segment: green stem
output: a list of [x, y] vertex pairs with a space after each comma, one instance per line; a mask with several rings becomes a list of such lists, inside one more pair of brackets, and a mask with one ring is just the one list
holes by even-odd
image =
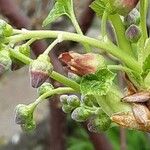
[[135, 59], [124, 52], [119, 49], [121, 48], [119, 48], [113, 44], [113, 43], [109, 41], [105, 42], [102, 39], [101, 41], [93, 38], [88, 37], [83, 35], [79, 35], [75, 33], [71, 33], [62, 31], [48, 31], [40, 30], [38, 31], [22, 31], [22, 33], [21, 35], [17, 35], [10, 37], [6, 38], [5, 41], [7, 43], [9, 42], [14, 43], [29, 39], [34, 38], [38, 38], [40, 37], [41, 39], [46, 38], [56, 38], [61, 34], [63, 38], [63, 40], [69, 40], [77, 42], [82, 42], [87, 43], [92, 46], [97, 48], [102, 49], [118, 58], [130, 68], [135, 71], [139, 73], [141, 72], [141, 67], [140, 67], [138, 62]]
[[47, 54], [48, 55], [51, 50], [59, 43], [59, 39], [57, 39], [53, 41], [50, 45], [44, 52], [44, 54]]
[[[79, 25], [76, 17], [74, 11], [73, 7], [72, 5], [71, 17], [70, 18], [78, 34], [83, 35], [83, 33]], [[84, 43], [83, 44], [84, 48], [85, 46], [86, 52], [91, 52], [91, 49], [88, 44]]]
[[140, 8], [141, 22], [140, 21], [141, 25], [142, 34], [144, 35], [142, 35], [143, 39], [144, 44], [147, 38], [148, 38], [147, 27], [147, 22], [146, 21], [147, 17], [148, 5], [149, 1], [147, 0], [140, 0]]
[[108, 65], [108, 67], [107, 65], [108, 69], [113, 70], [117, 70], [127, 72], [125, 73], [132, 72], [132, 70], [126, 67], [119, 65]]
[[108, 16], [107, 11], [104, 11], [101, 22], [101, 31], [102, 37], [105, 37], [107, 34], [106, 26], [107, 24], [107, 18]]
[[73, 89], [68, 87], [60, 87], [58, 88], [45, 93], [42, 95], [33, 103], [35, 107], [44, 100], [50, 97], [51, 96], [55, 95], [58, 94], [56, 95], [67, 93], [75, 93], [77, 92]]
[[30, 46], [31, 44], [37, 40], [38, 39], [33, 38], [31, 39], [24, 44]]
[[125, 34], [125, 28], [119, 15], [117, 14], [113, 15], [111, 15], [110, 18], [111, 21], [115, 30], [116, 35], [117, 39], [118, 46], [123, 50], [129, 55], [129, 53], [132, 57], [133, 55], [132, 48], [130, 42], [126, 39]]
[[[80, 91], [80, 87], [79, 84], [74, 81], [73, 81], [62, 75], [54, 71], [50, 74], [50, 77], [59, 82], [64, 84], [65, 85], [70, 87], [77, 91], [77, 92]], [[32, 59], [16, 51], [12, 49], [10, 49], [10, 52], [11, 56], [15, 58], [28, 65], [33, 61]]]

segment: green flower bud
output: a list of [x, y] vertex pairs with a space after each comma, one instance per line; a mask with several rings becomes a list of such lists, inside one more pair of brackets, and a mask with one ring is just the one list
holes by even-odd
[[98, 106], [96, 98], [92, 95], [82, 95], [81, 98], [81, 102], [86, 105], [90, 107], [94, 106]]
[[30, 124], [33, 120], [33, 113], [34, 109], [29, 105], [20, 104], [16, 106], [15, 111], [15, 120], [16, 124], [20, 124], [21, 125], [26, 124]]
[[21, 124], [21, 127], [23, 131], [28, 132], [29, 132], [35, 129], [36, 128], [36, 124], [34, 120], [29, 123], [25, 124]]
[[108, 115], [102, 111], [97, 115], [92, 117], [91, 117], [89, 122], [87, 126], [88, 126], [88, 130], [91, 132], [95, 132], [95, 133], [99, 132], [97, 133], [108, 130], [111, 124], [111, 121]]
[[68, 105], [67, 101], [68, 97], [68, 95], [61, 95], [60, 98], [60, 102], [64, 105]]
[[129, 26], [128, 29], [127, 29], [125, 34], [127, 39], [131, 42], [136, 43], [139, 39], [141, 36], [141, 31], [139, 27], [133, 24], [134, 25]]
[[50, 73], [51, 74], [53, 70], [53, 67], [51, 63], [50, 64], [50, 59], [48, 55], [43, 54], [41, 55], [35, 60], [30, 64], [30, 70], [29, 68], [30, 75], [30, 79], [32, 87], [37, 88], [40, 86], [48, 79]]
[[68, 72], [68, 78], [78, 83], [80, 83], [81, 79], [81, 77], [76, 74], [72, 73], [73, 72]]
[[[14, 50], [20, 52], [20, 53], [26, 55], [24, 56], [30, 57], [30, 47], [28, 45], [24, 44], [20, 46], [16, 46]], [[11, 57], [12, 61], [11, 71], [12, 69], [12, 71], [17, 70], [23, 67], [24, 65], [25, 67], [25, 64], [19, 60], [13, 57]]]
[[39, 96], [43, 95], [45, 93], [50, 91], [54, 89], [53, 85], [47, 82], [44, 83], [39, 87], [37, 91]]
[[78, 122], [84, 122], [85, 121], [91, 116], [92, 112], [82, 107], [77, 107], [79, 108], [74, 109], [71, 115], [72, 119]]
[[69, 95], [67, 99], [67, 101], [68, 105], [74, 108], [79, 107], [80, 106], [80, 102], [79, 98], [75, 95]]
[[6, 71], [10, 69], [11, 67], [12, 62], [10, 56], [9, 57], [9, 52], [5, 50], [1, 50], [0, 53], [0, 76]]
[[133, 24], [138, 25], [140, 22], [140, 15], [139, 11], [135, 8], [124, 18], [124, 24], [128, 27]]
[[63, 112], [68, 113], [70, 113], [73, 109], [71, 106], [67, 105], [63, 105], [62, 108]]
[[13, 29], [11, 25], [7, 24], [4, 20], [0, 20], [0, 38], [7, 37], [11, 36], [13, 32]]

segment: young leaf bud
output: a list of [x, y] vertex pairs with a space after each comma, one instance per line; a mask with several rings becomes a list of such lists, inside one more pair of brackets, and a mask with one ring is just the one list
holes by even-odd
[[79, 98], [75, 95], [69, 95], [67, 99], [67, 101], [68, 105], [74, 108], [79, 107], [80, 106], [80, 102]]
[[81, 79], [81, 77], [76, 74], [72, 73], [73, 72], [68, 72], [68, 78], [78, 83], [80, 83]]
[[53, 67], [51, 63], [50, 64], [50, 59], [48, 55], [43, 54], [41, 55], [35, 60], [30, 64], [29, 73], [30, 71], [30, 79], [32, 87], [37, 88], [40, 86], [48, 79], [50, 73], [51, 74], [53, 70]]
[[64, 104], [62, 107], [63, 112], [68, 113], [70, 113], [73, 109], [71, 106], [67, 105]]
[[6, 71], [10, 69], [11, 67], [12, 62], [10, 56], [9, 57], [9, 52], [6, 50], [1, 50], [0, 53], [0, 76]]
[[138, 25], [140, 21], [140, 15], [139, 11], [135, 8], [124, 18], [124, 24], [128, 27], [133, 24]]
[[29, 124], [32, 120], [33, 122], [33, 111], [32, 107], [31, 107], [28, 105], [20, 104], [16, 106], [15, 111], [15, 120], [16, 124], [21, 124], [19, 125], [25, 124]]
[[97, 106], [97, 104], [98, 106], [97, 101], [93, 95], [82, 95], [81, 98], [81, 102], [86, 105], [89, 106], [93, 106], [93, 105]]
[[54, 89], [53, 85], [47, 82], [44, 83], [39, 87], [37, 91], [39, 96], [43, 95], [45, 93], [50, 91]]
[[108, 115], [102, 111], [100, 111], [102, 112], [97, 115], [92, 117], [91, 117], [89, 122], [87, 126], [88, 126], [88, 130], [91, 132], [99, 133], [100, 132], [108, 130], [111, 124], [111, 121]]
[[91, 53], [83, 54], [76, 53], [72, 51], [64, 53], [62, 53], [59, 57], [59, 59], [67, 65], [68, 65], [68, 66], [70, 70], [71, 71], [76, 74], [81, 76], [86, 75], [93, 73], [94, 73], [99, 70], [103, 68], [106, 68], [106, 65], [104, 57], [98, 54]]
[[150, 111], [149, 110], [145, 105], [141, 104], [136, 104], [134, 103], [132, 107], [132, 110], [134, 115], [136, 119], [139, 124], [142, 124], [147, 126], [147, 124], [150, 124]]
[[127, 39], [131, 42], [136, 43], [139, 39], [141, 36], [141, 31], [139, 27], [133, 24], [131, 26], [130, 25], [126, 31], [125, 35]]
[[79, 108], [74, 109], [71, 115], [72, 119], [78, 122], [83, 122], [87, 120], [92, 114], [92, 112], [82, 107], [77, 107]]
[[68, 97], [68, 95], [61, 95], [60, 98], [60, 102], [64, 105], [68, 105], [67, 101]]
[[148, 92], [138, 92], [140, 93], [131, 94], [133, 95], [126, 96], [123, 98], [122, 99], [123, 102], [127, 102], [130, 103], [128, 102], [135, 103], [139, 103], [137, 102], [141, 103], [145, 102], [149, 100], [150, 100], [150, 93]]
[[12, 26], [8, 24], [3, 20], [0, 19], [0, 37], [4, 38], [2, 37], [8, 37], [12, 35], [13, 31], [13, 30]]

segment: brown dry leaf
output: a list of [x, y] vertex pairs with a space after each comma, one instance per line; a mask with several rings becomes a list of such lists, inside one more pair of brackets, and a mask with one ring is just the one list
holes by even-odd
[[149, 132], [150, 132], [150, 124], [146, 126], [146, 125], [139, 124], [136, 120], [132, 112], [127, 112], [125, 113], [120, 113], [114, 114], [111, 116], [111, 120], [121, 126], [125, 128], [128, 128], [138, 130]]

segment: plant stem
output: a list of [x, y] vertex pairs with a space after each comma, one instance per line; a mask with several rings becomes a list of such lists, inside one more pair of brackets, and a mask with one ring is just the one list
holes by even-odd
[[141, 72], [141, 67], [140, 67], [138, 62], [135, 59], [124, 52], [119, 49], [121, 48], [119, 48], [113, 44], [113, 43], [109, 41], [105, 42], [102, 39], [101, 41], [96, 39], [92, 38], [82, 35], [78, 35], [78, 34], [61, 31], [48, 31], [40, 30], [38, 31], [22, 31], [22, 34], [9, 37], [5, 39], [6, 41], [4, 42], [8, 43], [9, 42], [14, 43], [29, 39], [34, 38], [38, 38], [40, 37], [41, 39], [46, 38], [57, 38], [59, 34], [61, 34], [63, 38], [63, 40], [69, 40], [77, 42], [83, 42], [87, 43], [92, 46], [95, 47], [102, 49], [118, 58], [130, 68], [139, 73]]
[[104, 11], [101, 22], [101, 31], [102, 37], [106, 37], [104, 36], [107, 35], [106, 25], [107, 23], [107, 18], [108, 16], [107, 11]]
[[[80, 91], [80, 87], [79, 84], [74, 81], [73, 81], [62, 75], [54, 71], [49, 75], [49, 76], [55, 80], [56, 80], [61, 83], [63, 83], [63, 84], [72, 88], [78, 92]], [[10, 52], [11, 56], [15, 58], [28, 65], [33, 61], [32, 59], [16, 51], [12, 49], [10, 49]]]
[[31, 44], [37, 40], [38, 39], [33, 38], [31, 39], [24, 44], [30, 46]]
[[107, 65], [108, 69], [113, 70], [117, 70], [127, 72], [125, 73], [132, 72], [132, 70], [126, 67], [119, 65], [108, 65], [108, 67]]
[[[75, 14], [73, 7], [74, 6], [70, 6], [72, 7], [71, 16], [70, 18], [78, 34], [83, 35], [83, 33], [79, 25], [76, 17]], [[88, 44], [84, 43], [83, 44], [84, 48], [85, 46], [86, 52], [90, 52], [91, 50], [91, 49]]]
[[55, 39], [57, 40], [54, 40], [44, 52], [44, 54], [47, 54], [48, 56], [49, 53], [55, 46], [56, 45], [59, 43], [59, 39]]
[[140, 21], [141, 25], [142, 34], [144, 35], [142, 35], [143, 39], [144, 44], [147, 38], [148, 38], [147, 27], [147, 22], [146, 21], [147, 17], [148, 5], [149, 1], [147, 0], [140, 0], [140, 8], [141, 22]]
[[111, 15], [110, 18], [111, 21], [115, 30], [115, 34], [116, 32], [118, 46], [123, 50], [129, 55], [129, 53], [132, 57], [133, 55], [132, 48], [130, 42], [126, 39], [125, 34], [125, 29], [121, 19], [119, 15], [117, 14], [113, 15]]
[[56, 80], [61, 83], [65, 84], [65, 85], [70, 87], [77, 91], [78, 93], [80, 91], [80, 87], [79, 84], [72, 80], [67, 78], [67, 77], [64, 76], [54, 71], [53, 71], [51, 75], [50, 73], [50, 77]]
[[71, 93], [75, 93], [77, 92], [73, 89], [68, 87], [60, 87], [58, 88], [45, 93], [38, 98], [34, 103], [35, 108], [39, 103], [40, 103], [47, 98], [49, 98], [49, 97], [54, 95], [57, 94]]

